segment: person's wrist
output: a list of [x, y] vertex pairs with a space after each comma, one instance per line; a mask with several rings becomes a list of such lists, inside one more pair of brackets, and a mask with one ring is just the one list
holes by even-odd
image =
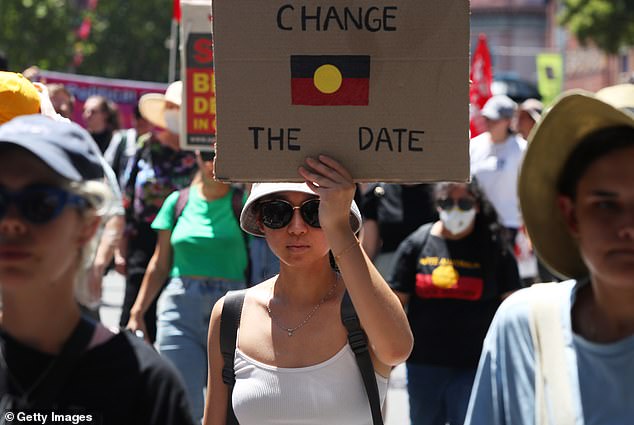
[[105, 262], [95, 260], [93, 264], [93, 268], [96, 273], [99, 274], [103, 275], [104, 271], [105, 273], [106, 266]]
[[135, 307], [133, 306], [130, 311], [130, 317], [135, 319], [136, 320], [141, 319], [144, 315], [144, 313], [142, 309], [138, 307]]
[[350, 224], [349, 216], [347, 216], [343, 218], [335, 218], [337, 219], [327, 221], [321, 224], [322, 229], [328, 234], [334, 234], [344, 235], [348, 233], [353, 234]]
[[333, 255], [335, 259], [337, 262], [343, 258], [347, 253], [351, 251], [358, 246], [360, 246], [360, 242], [355, 236], [355, 239], [346, 247], [342, 250], [338, 252], [333, 251]]

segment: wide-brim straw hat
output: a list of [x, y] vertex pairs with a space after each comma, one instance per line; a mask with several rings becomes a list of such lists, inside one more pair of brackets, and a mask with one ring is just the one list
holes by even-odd
[[[258, 224], [258, 213], [257, 209], [258, 201], [273, 194], [284, 192], [297, 192], [316, 195], [305, 183], [255, 183], [252, 187], [250, 194], [241, 212], [240, 221], [241, 228], [246, 232], [255, 236], [263, 237], [264, 235]], [[350, 224], [352, 229], [355, 233], [359, 231], [361, 227], [362, 219], [359, 209], [353, 200], [350, 209]]]
[[[580, 90], [573, 90], [562, 95], [545, 115], [531, 134], [519, 178], [519, 198], [526, 228], [539, 257], [554, 273], [565, 278], [580, 278], [588, 275], [588, 271], [579, 251], [578, 245], [569, 232], [557, 204], [558, 192], [557, 187], [561, 172], [572, 152], [585, 137], [596, 131], [606, 128], [618, 126], [627, 126], [634, 127], [634, 115], [626, 111], [621, 101], [612, 107], [609, 94], [600, 98], [592, 93]], [[615, 100], [620, 98], [614, 95]]]
[[153, 93], [148, 93], [142, 96], [139, 101], [139, 111], [142, 116], [153, 125], [163, 128], [168, 128], [164, 118], [165, 102], [171, 102], [181, 107], [182, 101], [182, 94], [183, 88], [182, 81], [175, 81], [167, 87], [165, 94]]

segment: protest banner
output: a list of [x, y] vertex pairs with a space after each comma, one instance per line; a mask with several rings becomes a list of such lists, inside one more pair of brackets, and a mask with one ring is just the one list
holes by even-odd
[[211, 150], [216, 135], [216, 102], [214, 84], [214, 69], [211, 30], [211, 0], [182, 0], [180, 4], [181, 20], [181, 76], [183, 83], [183, 106], [181, 110], [181, 122], [186, 124], [181, 126], [181, 148], [189, 150]]
[[430, 0], [323, 0], [297, 1], [213, 0], [212, 4], [218, 136], [216, 175], [219, 179], [233, 181], [298, 181], [297, 168], [307, 156], [327, 154], [341, 161], [351, 172], [356, 181], [412, 182], [442, 180], [465, 181], [469, 175], [468, 140], [469, 116], [469, 0], [446, 0], [441, 3]]
[[134, 109], [142, 95], [148, 93], [164, 94], [167, 84], [132, 80], [114, 79], [42, 70], [38, 74], [36, 79], [45, 84], [51, 84], [55, 83], [62, 84], [75, 98], [72, 120], [83, 126], [84, 124], [82, 116], [83, 106], [87, 98], [93, 95], [101, 95], [116, 103], [119, 110], [121, 128], [129, 128], [133, 126]]

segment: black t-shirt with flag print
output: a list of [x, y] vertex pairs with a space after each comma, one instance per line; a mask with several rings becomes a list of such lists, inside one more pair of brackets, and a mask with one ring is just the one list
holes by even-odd
[[483, 240], [474, 232], [461, 240], [447, 240], [430, 234], [431, 224], [422, 226], [402, 242], [397, 250], [394, 271], [389, 281], [393, 290], [409, 294], [408, 317], [414, 336], [414, 347], [408, 362], [449, 367], [476, 368], [478, 362], [483, 341], [491, 321], [501, 301], [501, 294], [521, 288], [521, 284], [515, 260], [510, 251], [504, 255], [499, 247], [493, 247], [491, 241]]

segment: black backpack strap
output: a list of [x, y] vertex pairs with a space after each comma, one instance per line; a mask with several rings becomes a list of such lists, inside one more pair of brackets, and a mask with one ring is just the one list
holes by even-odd
[[121, 162], [127, 147], [128, 141], [128, 130], [119, 130], [114, 134], [118, 137], [118, 141], [112, 162], [112, 167], [116, 174], [120, 181], [125, 168]]
[[233, 185], [232, 202], [232, 207], [234, 216], [239, 224], [240, 221], [240, 216], [243, 204], [244, 191], [239, 187]]
[[189, 186], [178, 191], [178, 197], [174, 208], [173, 215], [173, 224], [172, 229], [174, 229], [179, 218], [182, 214], [189, 199], [190, 190]]
[[150, 152], [147, 152], [150, 141], [150, 136], [145, 137], [140, 137], [137, 144], [137, 149], [133, 157], [129, 175], [124, 176], [125, 182], [125, 186], [122, 190], [123, 194], [126, 198], [126, 202], [124, 203], [125, 209], [125, 214], [126, 223], [136, 223], [137, 219], [133, 214], [136, 189], [135, 188], [138, 175], [140, 170], [139, 163], [140, 159], [145, 159], [151, 163], [151, 159]]
[[368, 347], [367, 337], [361, 326], [357, 315], [349, 295], [346, 290], [341, 303], [341, 320], [348, 333], [348, 341], [355, 355], [356, 361], [360, 371], [368, 398], [372, 415], [373, 425], [383, 425], [383, 420], [381, 410], [380, 398], [374, 368]]
[[225, 296], [220, 322], [220, 347], [224, 362], [222, 373], [223, 381], [228, 387], [228, 391], [226, 421], [226, 425], [238, 425], [232, 405], [232, 394], [235, 382], [234, 360], [236, 347], [237, 331], [239, 327], [244, 299], [247, 290], [240, 290], [238, 291], [229, 291]]

